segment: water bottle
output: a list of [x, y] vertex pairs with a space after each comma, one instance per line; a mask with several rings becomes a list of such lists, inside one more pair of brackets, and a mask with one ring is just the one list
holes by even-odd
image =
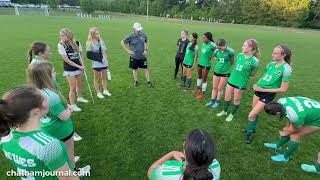
[[107, 72], [107, 76], [108, 80], [111, 80], [111, 73], [108, 68]]

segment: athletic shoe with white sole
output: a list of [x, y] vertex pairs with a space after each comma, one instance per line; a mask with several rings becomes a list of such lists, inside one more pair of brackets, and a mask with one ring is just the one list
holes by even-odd
[[75, 132], [74, 131], [73, 139], [74, 137], [74, 141], [78, 141], [82, 140], [82, 137]]
[[90, 102], [82, 97], [80, 97], [76, 99], [78, 100], [77, 101], [82, 103], [86, 103]]
[[82, 110], [75, 104], [71, 105], [70, 106], [70, 107], [73, 113], [74, 112], [79, 112]]
[[76, 168], [74, 169], [78, 172], [77, 173], [79, 176], [80, 177], [88, 176], [89, 175], [91, 170], [91, 166], [90, 165], [86, 165], [85, 167], [80, 168]]
[[221, 104], [216, 102], [210, 106], [212, 107], [210, 108], [216, 108]]
[[320, 174], [320, 171], [319, 173], [314, 165], [302, 164], [301, 165], [301, 169], [306, 172], [311, 173]]
[[209, 102], [204, 105], [207, 107], [212, 106], [213, 102], [212, 104], [212, 101]]
[[271, 157], [271, 158], [273, 161], [286, 163], [289, 161], [289, 157], [287, 160], [284, 156], [285, 155], [279, 154], [277, 155]]
[[107, 96], [111, 96], [112, 95], [108, 90], [104, 90], [103, 93], [103, 94]]
[[79, 161], [80, 160], [80, 156], [74, 156], [74, 161], [75, 163]]
[[264, 143], [264, 146], [267, 148], [278, 150], [281, 149], [277, 147], [277, 144], [271, 143]]
[[234, 116], [233, 114], [229, 114], [227, 118], [226, 119], [227, 122], [231, 122], [233, 120]]
[[104, 99], [105, 97], [101, 94], [103, 93], [98, 93], [97, 96], [99, 99]]
[[215, 115], [219, 117], [227, 115], [227, 112], [223, 111]]

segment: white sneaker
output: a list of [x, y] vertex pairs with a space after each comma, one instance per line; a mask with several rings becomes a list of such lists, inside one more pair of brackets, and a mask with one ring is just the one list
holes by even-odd
[[74, 141], [78, 141], [82, 140], [82, 137], [75, 132], [74, 131], [73, 139], [74, 137]]
[[79, 161], [80, 160], [80, 156], [74, 156], [74, 161], [75, 163]]
[[108, 90], [104, 90], [103, 93], [103, 94], [107, 96], [111, 96], [112, 95]]
[[234, 116], [235, 115], [230, 114], [229, 115], [226, 119], [227, 122], [229, 122], [233, 120]]
[[86, 103], [90, 102], [82, 97], [80, 97], [76, 99], [78, 100], [77, 101], [82, 103]]
[[70, 106], [71, 110], [74, 112], [79, 112], [82, 110], [75, 104], [71, 105]]
[[98, 93], [97, 96], [99, 99], [103, 99], [105, 97], [101, 94], [103, 93]]
[[223, 111], [215, 115], [219, 117], [227, 115], [227, 112]]
[[78, 168], [78, 173], [79, 177], [89, 176], [90, 175], [91, 167], [90, 165], [86, 165], [86, 166], [82, 168]]

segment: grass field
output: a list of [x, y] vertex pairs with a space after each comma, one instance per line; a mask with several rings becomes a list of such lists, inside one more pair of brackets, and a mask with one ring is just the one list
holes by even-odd
[[[293, 50], [293, 74], [288, 91], [285, 96], [300, 95], [320, 100], [319, 93], [320, 75], [318, 59], [320, 55], [319, 47], [320, 33], [315, 31], [243, 25], [213, 24], [190, 23], [186, 24], [153, 20], [147, 23], [144, 19], [140, 20], [149, 39], [150, 45], [149, 65], [155, 87], [150, 89], [144, 84], [142, 72], [140, 72], [140, 86], [133, 89], [127, 54], [120, 47], [120, 40], [131, 32], [131, 27], [135, 20], [128, 19], [100, 20], [96, 19], [88, 20], [72, 17], [26, 17], [0, 16], [0, 56], [0, 94], [14, 86], [26, 83], [25, 71], [27, 64], [27, 51], [33, 41], [42, 41], [48, 43], [53, 51], [52, 59], [62, 85], [63, 94], [67, 96], [68, 88], [66, 80], [62, 76], [62, 60], [57, 53], [57, 44], [59, 40], [59, 29], [65, 27], [70, 28], [83, 45], [86, 40], [89, 27], [99, 26], [103, 39], [107, 42], [112, 80], [108, 85], [113, 97], [103, 100], [96, 99], [96, 104], [80, 105], [84, 112], [74, 114], [72, 118], [75, 124], [75, 129], [85, 139], [75, 143], [75, 153], [81, 156], [80, 167], [89, 163], [92, 167], [91, 179], [136, 180], [146, 179], [146, 171], [153, 162], [169, 151], [174, 150], [181, 150], [184, 139], [187, 133], [194, 128], [200, 128], [206, 130], [215, 138], [217, 145], [217, 158], [221, 164], [222, 171], [221, 178], [226, 179], [318, 179], [319, 177], [303, 173], [300, 169], [300, 163], [313, 163], [319, 150], [319, 143], [320, 133], [310, 136], [302, 141], [300, 148], [286, 165], [272, 162], [269, 158], [275, 153], [263, 147], [263, 143], [278, 140], [278, 130], [284, 126], [284, 122], [280, 122], [263, 114], [253, 144], [248, 146], [244, 144], [241, 128], [245, 126], [253, 94], [252, 85], [261, 75], [266, 64], [270, 62], [272, 49], [280, 43], [288, 44]], [[238, 53], [244, 40], [250, 38], [257, 38], [262, 52], [261, 67], [256, 76], [250, 80], [249, 87], [242, 100], [240, 108], [235, 120], [230, 123], [214, 115], [220, 110], [210, 110], [204, 107], [209, 98], [204, 101], [195, 100], [195, 94], [183, 92], [179, 85], [179, 81], [172, 80], [174, 64], [175, 46], [180, 30], [185, 29], [203, 34], [206, 30], [213, 32], [215, 38], [225, 38]], [[5, 172], [11, 168], [9, 162], [0, 154], [0, 179], [6, 179]], [[91, 63], [86, 61], [91, 84], [92, 80]], [[84, 86], [85, 97], [89, 100], [88, 87]]]

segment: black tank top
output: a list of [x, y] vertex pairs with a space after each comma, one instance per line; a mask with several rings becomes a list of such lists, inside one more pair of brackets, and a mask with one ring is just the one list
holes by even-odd
[[[70, 60], [75, 63], [81, 66], [81, 64], [79, 58], [79, 53], [72, 49], [72, 47], [70, 47], [61, 43], [60, 43], [65, 49], [67, 55]], [[76, 67], [70, 65], [64, 61], [64, 71], [76, 71], [80, 69]], [[76, 43], [78, 46], [79, 48], [79, 43], [77, 40]]]

